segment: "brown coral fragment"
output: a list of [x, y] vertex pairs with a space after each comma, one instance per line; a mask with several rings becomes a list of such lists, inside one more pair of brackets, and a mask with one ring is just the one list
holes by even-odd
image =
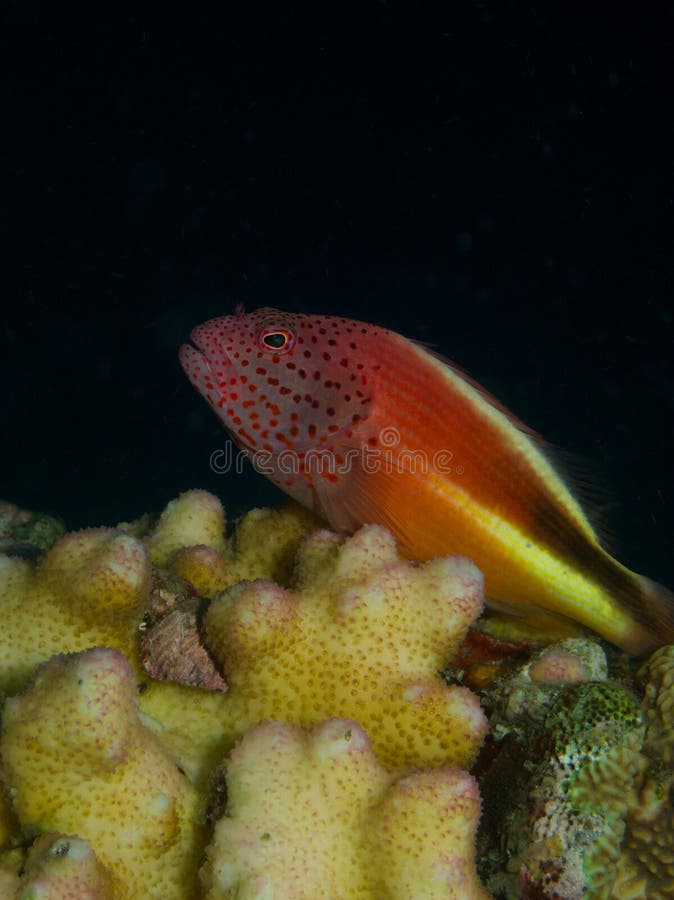
[[198, 618], [199, 599], [191, 598], [183, 601], [152, 626], [142, 631], [140, 641], [141, 663], [146, 673], [156, 679], [176, 682], [183, 685], [202, 688], [213, 691], [227, 691], [227, 685], [202, 642], [199, 629]]

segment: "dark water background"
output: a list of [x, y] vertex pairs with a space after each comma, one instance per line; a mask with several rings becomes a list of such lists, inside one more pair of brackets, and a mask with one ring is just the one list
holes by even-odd
[[419, 4], [363, 1], [333, 4], [213, 4], [149, 13], [25, 3], [3, 5], [0, 159], [5, 187], [0, 198], [1, 273], [0, 363], [2, 376], [0, 497], [61, 515], [70, 527], [116, 522], [155, 509], [189, 486], [218, 492], [232, 512], [279, 498], [257, 475], [219, 477], [209, 471], [209, 454], [226, 440], [214, 416], [189, 385], [177, 363], [176, 350], [194, 324], [242, 303], [363, 317], [437, 345], [553, 443], [582, 457], [608, 491], [602, 502], [624, 562], [674, 586], [672, 468], [674, 404], [674, 17], [669, 2], [623, 12], [604, 2], [578, 11], [556, 2]]

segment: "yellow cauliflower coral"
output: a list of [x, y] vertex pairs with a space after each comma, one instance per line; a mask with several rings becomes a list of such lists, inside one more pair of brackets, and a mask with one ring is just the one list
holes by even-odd
[[319, 522], [311, 513], [296, 504], [288, 504], [280, 509], [252, 509], [241, 518], [230, 538], [225, 538], [226, 516], [220, 500], [204, 490], [189, 490], [169, 503], [163, 512], [155, 529], [145, 540], [155, 565], [168, 567], [171, 571], [190, 581], [202, 596], [210, 597], [241, 580], [262, 577], [286, 584], [292, 572], [294, 556], [301, 540], [319, 527]]
[[419, 566], [398, 558], [392, 535], [380, 526], [367, 526], [348, 539], [321, 530], [305, 541], [296, 561], [297, 584], [294, 593], [267, 581], [242, 582], [220, 595], [205, 613], [204, 627], [209, 648], [222, 665], [230, 690], [224, 698], [230, 725], [239, 734], [262, 719], [278, 719], [306, 726], [333, 716], [357, 720], [369, 734], [379, 758], [389, 767], [472, 764], [486, 730], [486, 722], [477, 699], [468, 689], [447, 685], [438, 675], [483, 607], [483, 578], [471, 562], [458, 556], [438, 559]]
[[173, 555], [182, 548], [203, 545], [222, 554], [225, 550], [225, 539], [226, 519], [223, 507], [219, 500], [207, 491], [195, 489], [185, 492], [167, 504], [150, 536], [145, 541], [155, 566], [166, 566]]
[[11, 800], [4, 786], [0, 782], [0, 852], [4, 850], [8, 845], [12, 836], [16, 832], [17, 823], [11, 805]]
[[113, 881], [106, 869], [100, 864], [88, 843], [77, 837], [48, 833], [38, 837], [14, 874], [8, 867], [3, 870], [0, 862], [0, 896], [7, 900], [78, 900], [115, 900]]
[[413, 897], [435, 900], [478, 900], [489, 896], [476, 877], [474, 862], [474, 838], [481, 808], [475, 779], [459, 769], [443, 768], [401, 777], [390, 774], [380, 765], [363, 730], [355, 722], [330, 718], [307, 732], [298, 727], [274, 722], [263, 723], [250, 730], [235, 749], [226, 765], [228, 801], [227, 814], [218, 821], [201, 875], [207, 900], [277, 897], [287, 900], [350, 900], [408, 900]]
[[136, 675], [120, 652], [100, 647], [75, 655], [57, 656], [39, 668], [25, 694], [7, 700], [4, 710], [0, 743], [4, 778], [21, 825], [26, 833], [58, 832], [76, 835], [88, 841], [101, 864], [109, 870], [114, 882], [114, 896], [120, 900], [186, 898], [193, 896], [196, 868], [202, 848], [201, 799], [152, 733], [141, 724], [136, 707]]
[[115, 530], [100, 528], [71, 533], [64, 536], [44, 555], [36, 567], [20, 559], [0, 555], [0, 691], [11, 693], [21, 689], [37, 665], [57, 653], [76, 652], [96, 645], [105, 645], [121, 649], [129, 658], [135, 659], [137, 630], [148, 594], [150, 581], [150, 562], [142, 544], [134, 538]]

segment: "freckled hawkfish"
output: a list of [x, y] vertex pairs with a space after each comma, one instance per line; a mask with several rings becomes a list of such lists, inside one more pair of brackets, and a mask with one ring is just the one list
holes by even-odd
[[324, 518], [333, 529], [352, 532], [365, 523], [380, 523], [391, 529], [404, 553], [420, 561], [451, 553], [469, 556], [483, 571], [488, 602], [560, 634], [569, 621], [588, 627], [630, 653], [641, 654], [674, 639], [674, 596], [665, 588], [625, 568], [604, 549], [590, 520], [554, 465], [542, 441], [460, 370], [420, 345], [384, 328], [335, 316], [290, 314], [268, 308], [216, 318], [195, 327], [179, 358], [191, 383], [205, 397], [236, 443], [277, 486]]

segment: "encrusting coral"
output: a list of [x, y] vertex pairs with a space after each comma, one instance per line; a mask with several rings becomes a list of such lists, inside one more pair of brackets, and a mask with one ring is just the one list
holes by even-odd
[[194, 895], [195, 872], [203, 847], [203, 801], [150, 730], [141, 723], [136, 706], [136, 675], [120, 652], [99, 647], [80, 654], [56, 656], [39, 668], [25, 693], [7, 700], [3, 714], [0, 748], [4, 774], [21, 827], [27, 833], [58, 832], [83, 838], [89, 843], [101, 864], [111, 872], [115, 898], [187, 898]]
[[638, 672], [638, 679], [645, 690], [641, 707], [645, 729], [644, 741], [641, 749], [639, 774], [628, 797], [625, 838], [616, 865], [616, 876], [613, 892], [617, 900], [666, 900], [674, 895], [674, 645], [667, 645], [656, 651]]
[[483, 693], [483, 699], [490, 714], [491, 734], [500, 740], [512, 732], [525, 740], [532, 725], [542, 725], [558, 695], [571, 684], [592, 681], [606, 681], [608, 674], [606, 655], [597, 641], [590, 638], [569, 638], [537, 652], [525, 663], [501, 679]]
[[[501, 751], [481, 782], [487, 814], [480, 852], [487, 884], [498, 896], [510, 898], [549, 898], [553, 900], [577, 900], [602, 897], [604, 875], [594, 862], [595, 852], [604, 848], [619, 849], [623, 828], [622, 811], [597, 796], [592, 808], [584, 803], [580, 793], [595, 782], [599, 773], [622, 771], [632, 773], [631, 759], [638, 752], [642, 731], [637, 701], [620, 686], [606, 682], [571, 683], [555, 693], [544, 717], [530, 717], [527, 727], [520, 724], [509, 732]], [[617, 791], [623, 795], [628, 775], [618, 781]]]
[[240, 733], [264, 718], [308, 725], [329, 717], [356, 719], [367, 732], [381, 761], [391, 767], [472, 764], [486, 731], [486, 721], [476, 696], [466, 688], [446, 684], [437, 674], [452, 656], [483, 604], [483, 579], [472, 563], [462, 557], [445, 557], [419, 566], [398, 558], [393, 537], [381, 526], [365, 526], [347, 540], [327, 531], [316, 532], [304, 542], [297, 556], [295, 589], [291, 592], [267, 581], [242, 582], [219, 595], [208, 607], [204, 619], [205, 639], [214, 657], [221, 662], [230, 691], [224, 697], [230, 726]]
[[62, 522], [48, 515], [21, 509], [13, 504], [0, 500], [0, 553], [27, 558], [37, 558], [40, 553], [52, 545], [65, 531], [65, 527]]
[[[575, 643], [576, 656], [583, 661], [586, 677], [604, 677], [604, 681], [577, 681], [580, 666], [571, 659], [572, 640], [548, 650], [525, 668], [530, 678], [544, 670], [562, 671], [569, 681], [551, 686], [546, 702], [540, 702], [541, 685], [527, 684], [521, 673], [494, 693], [498, 700], [496, 736], [506, 736], [502, 749], [482, 779], [486, 816], [480, 851], [487, 883], [499, 897], [545, 900], [664, 900], [674, 895], [674, 769], [674, 646], [660, 648], [642, 667], [638, 677], [644, 691], [642, 700], [608, 676], [596, 653], [590, 654]], [[512, 690], [512, 704], [507, 702], [509, 686]]]
[[396, 778], [380, 765], [363, 730], [354, 722], [331, 718], [306, 731], [296, 726], [266, 722], [250, 730], [233, 751], [225, 766], [228, 798], [226, 815], [219, 819], [201, 874], [206, 900], [276, 897], [313, 900], [320, 898], [408, 900], [415, 896], [431, 900], [475, 900], [489, 896], [476, 877], [474, 861], [474, 837], [481, 809], [475, 779], [461, 770], [446, 767]]

